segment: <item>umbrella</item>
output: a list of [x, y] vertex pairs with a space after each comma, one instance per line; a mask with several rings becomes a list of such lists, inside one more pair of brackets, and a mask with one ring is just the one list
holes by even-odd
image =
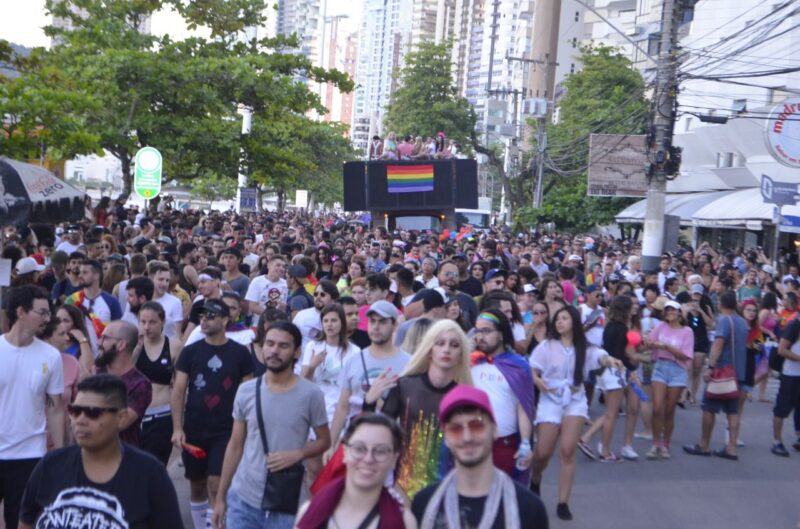
[[84, 201], [85, 193], [74, 188], [42, 167], [20, 162], [4, 157], [0, 157], [0, 226], [22, 226], [32, 223], [56, 223], [66, 221], [77, 221], [83, 218], [85, 211]]

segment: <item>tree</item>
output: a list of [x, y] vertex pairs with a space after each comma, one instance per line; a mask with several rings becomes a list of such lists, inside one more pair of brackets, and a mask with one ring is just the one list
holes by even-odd
[[395, 132], [402, 136], [432, 136], [441, 131], [449, 138], [454, 139], [468, 152], [472, 146], [472, 138], [477, 118], [467, 99], [459, 96], [453, 81], [450, 62], [452, 42], [437, 43], [423, 42], [404, 57], [404, 67], [394, 74], [399, 85], [392, 96], [385, 115], [385, 130]]
[[[330, 82], [343, 91], [352, 90], [353, 84], [346, 74], [316, 67], [306, 58], [292, 51], [299, 46], [294, 35], [241, 42], [242, 29], [263, 24], [266, 0], [205, 0], [196, 3], [179, 0], [47, 0], [49, 13], [70, 20], [71, 30], [49, 26], [46, 31], [57, 43], [50, 51], [39, 50], [43, 72], [59, 72], [69, 82], [59, 86], [52, 77], [35, 77], [33, 70], [21, 71], [29, 87], [39, 80], [45, 89], [63, 91], [66, 101], [83, 96], [92, 106], [74, 104], [60, 106], [75, 126], [74, 136], [54, 135], [53, 142], [59, 147], [73, 143], [78, 132], [88, 135], [69, 152], [102, 150], [120, 159], [125, 191], [131, 189], [132, 159], [139, 148], [152, 145], [162, 151], [165, 179], [235, 178], [240, 171], [239, 163], [242, 151], [252, 146], [241, 135], [239, 104], [252, 107], [255, 119], [279, 122], [289, 115], [303, 116], [310, 111], [325, 112], [318, 98], [300, 78], [316, 82]], [[159, 9], [171, 7], [192, 27], [208, 27], [211, 38], [192, 37], [179, 41], [140, 32], [145, 19]], [[56, 116], [36, 116], [36, 127], [45, 131], [64, 130]], [[8, 98], [19, 107], [27, 106], [20, 89]], [[8, 57], [7, 49], [0, 46], [0, 62]]]
[[195, 196], [209, 202], [209, 208], [212, 201], [220, 201], [231, 200], [236, 196], [237, 188], [237, 180], [231, 178], [214, 175], [208, 175], [191, 180], [190, 188], [192, 196]]
[[[643, 134], [647, 131], [649, 103], [645, 97], [645, 84], [639, 72], [634, 70], [626, 57], [609, 47], [586, 47], [581, 50], [580, 61], [583, 65], [581, 70], [569, 76], [564, 83], [566, 94], [558, 103], [559, 109], [559, 123], [547, 125], [548, 145], [546, 155], [546, 183], [542, 207], [537, 210], [525, 207], [518, 211], [517, 220], [526, 225], [536, 225], [552, 221], [561, 229], [571, 231], [588, 231], [596, 226], [612, 223], [615, 215], [634, 200], [625, 198], [587, 197], [587, 174], [590, 133], [622, 134]], [[535, 132], [537, 124], [532, 123]]]

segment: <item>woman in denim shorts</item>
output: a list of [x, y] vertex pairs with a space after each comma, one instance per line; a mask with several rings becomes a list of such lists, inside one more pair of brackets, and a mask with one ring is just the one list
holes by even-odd
[[647, 459], [670, 459], [671, 455], [669, 447], [674, 424], [674, 417], [677, 404], [688, 381], [688, 370], [694, 350], [694, 333], [685, 323], [680, 304], [675, 301], [667, 301], [664, 306], [664, 321], [651, 331], [645, 345], [652, 350], [652, 357], [655, 363], [652, 376], [653, 398], [653, 446], [647, 454]]

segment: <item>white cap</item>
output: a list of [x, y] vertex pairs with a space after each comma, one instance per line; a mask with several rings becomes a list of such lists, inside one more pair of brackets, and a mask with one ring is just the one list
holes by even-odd
[[44, 270], [46, 266], [38, 264], [34, 258], [26, 257], [19, 260], [16, 264], [16, 273], [19, 275], [30, 273], [36, 271], [40, 272]]
[[574, 254], [569, 256], [568, 261], [572, 261], [581, 262], [582, 260], [583, 259], [579, 256]]
[[681, 310], [681, 305], [677, 302], [673, 300], [668, 300], [664, 305], [664, 309], [669, 308], [675, 309], [677, 310]]

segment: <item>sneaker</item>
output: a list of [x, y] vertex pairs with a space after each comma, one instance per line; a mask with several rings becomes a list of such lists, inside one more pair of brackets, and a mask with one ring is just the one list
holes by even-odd
[[638, 432], [634, 434], [634, 438], [639, 439], [651, 441], [653, 440], [653, 436], [652, 433]]
[[790, 457], [790, 455], [783, 444], [784, 443], [775, 443], [771, 449], [771, 453], [777, 456], [782, 457]]
[[662, 446], [661, 448], [660, 446], [658, 452], [661, 459], [671, 459], [671, 453], [668, 447]]
[[658, 459], [659, 455], [659, 448], [655, 446], [652, 446], [650, 450], [646, 453], [646, 458], [649, 460], [654, 460]]
[[621, 451], [621, 455], [624, 459], [628, 460], [635, 461], [639, 459], [639, 455], [635, 451], [630, 445], [627, 445], [622, 447]]
[[593, 461], [597, 460], [597, 455], [591, 448], [588, 443], [587, 443], [579, 439], [578, 446], [579, 450], [588, 458]]
[[573, 519], [573, 516], [567, 504], [565, 503], [558, 503], [556, 513], [559, 519], [566, 521], [569, 521]]
[[619, 463], [623, 461], [612, 452], [609, 452], [609, 455], [605, 458], [602, 454], [598, 454], [598, 460], [602, 463]]

